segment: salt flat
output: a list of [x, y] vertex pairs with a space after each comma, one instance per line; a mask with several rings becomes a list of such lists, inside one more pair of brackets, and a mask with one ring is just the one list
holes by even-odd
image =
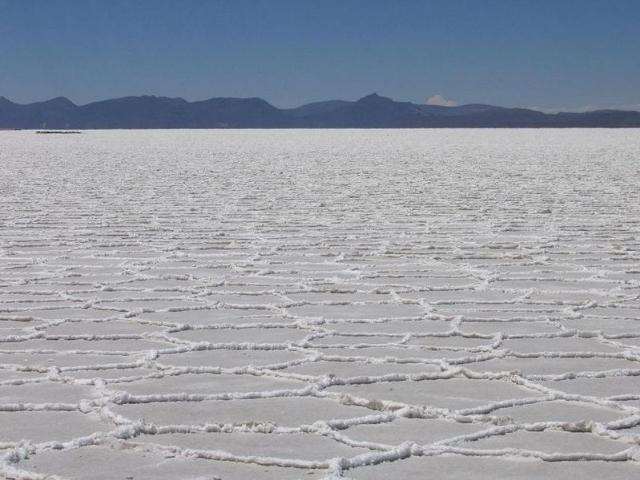
[[88, 131], [74, 136], [42, 136], [27, 132], [0, 132], [0, 473], [6, 478], [123, 479], [435, 479], [558, 478], [568, 475], [626, 480], [640, 475], [640, 131], [639, 130]]

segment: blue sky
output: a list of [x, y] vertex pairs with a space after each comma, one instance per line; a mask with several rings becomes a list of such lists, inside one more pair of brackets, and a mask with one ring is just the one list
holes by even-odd
[[279, 106], [292, 106], [311, 101], [334, 98], [355, 99], [374, 91], [398, 99], [420, 102], [436, 94], [457, 102], [536, 107], [547, 110], [619, 107], [640, 108], [640, 1], [634, 0], [451, 0], [447, 1], [371, 0], [269, 0], [173, 0], [0, 0], [0, 95], [23, 103], [64, 95], [79, 103], [119, 96], [145, 94], [180, 96], [190, 100], [221, 96], [260, 96]]

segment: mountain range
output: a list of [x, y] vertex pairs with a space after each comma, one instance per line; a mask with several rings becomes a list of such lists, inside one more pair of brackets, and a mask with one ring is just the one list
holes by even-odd
[[260, 98], [212, 98], [207, 100], [190, 102], [183, 99], [153, 96], [131, 96], [78, 105], [64, 97], [28, 104], [18, 104], [0, 96], [0, 129], [137, 129], [160, 128], [464, 128], [505, 127], [509, 128], [576, 127], [640, 127], [640, 112], [620, 110], [601, 110], [578, 113], [561, 112], [552, 114], [524, 108], [510, 108], [479, 104], [470, 104], [450, 107], [396, 101], [373, 93], [355, 101], [333, 100], [311, 103], [296, 108], [280, 109]]

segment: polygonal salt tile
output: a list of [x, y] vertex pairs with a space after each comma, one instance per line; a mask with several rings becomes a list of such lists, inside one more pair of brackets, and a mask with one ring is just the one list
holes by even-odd
[[519, 296], [519, 294], [487, 289], [488, 290], [466, 290], [444, 291], [428, 291], [404, 293], [399, 295], [403, 298], [414, 300], [424, 300], [425, 302], [438, 304], [463, 303], [472, 302], [476, 303], [485, 302], [508, 302], [515, 301]]
[[0, 343], [0, 351], [34, 351], [49, 352], [53, 351], [62, 352], [138, 352], [164, 349], [173, 347], [174, 345], [161, 340], [137, 339], [126, 339], [100, 339], [90, 340], [78, 339], [70, 340], [62, 339], [56, 340], [36, 339], [19, 342]]
[[[561, 319], [560, 322], [565, 328], [583, 331], [599, 331], [606, 335], [616, 335], [628, 333], [637, 334], [640, 332], [640, 311], [637, 318], [620, 318], [605, 316], [593, 316], [588, 314], [592, 310], [588, 310], [579, 318], [571, 318]], [[620, 339], [624, 341], [629, 339]]]
[[154, 325], [139, 323], [131, 318], [130, 320], [110, 320], [97, 322], [93, 321], [70, 321], [48, 327], [44, 330], [47, 335], [131, 335], [137, 335], [164, 330], [166, 328]]
[[320, 347], [344, 345], [350, 345], [371, 344], [375, 345], [390, 344], [397, 344], [404, 338], [401, 336], [375, 335], [338, 335], [326, 334], [326, 336], [316, 337], [309, 341], [311, 348], [316, 347]]
[[124, 446], [119, 448], [104, 446], [89, 446], [68, 450], [49, 450], [40, 452], [19, 463], [17, 467], [43, 475], [57, 475], [70, 480], [87, 480], [87, 466], [91, 465], [91, 480], [133, 479], [138, 480], [242, 480], [246, 479], [265, 480], [298, 480], [302, 478], [311, 480], [322, 478], [326, 472], [320, 469], [311, 470], [273, 466], [266, 466], [228, 461], [219, 461], [204, 459], [180, 457], [173, 455], [128, 449]]
[[180, 295], [180, 292], [172, 291], [161, 291], [135, 290], [124, 288], [119, 289], [113, 288], [114, 289], [104, 290], [99, 289], [74, 293], [73, 298], [77, 298], [85, 300], [91, 300], [102, 306], [109, 301], [118, 301], [136, 299], [148, 299], [152, 298], [156, 299], [161, 298], [175, 298]]
[[215, 350], [205, 350], [191, 351], [182, 353], [162, 354], [158, 356], [158, 363], [162, 365], [184, 367], [210, 367], [235, 368], [251, 366], [256, 367], [263, 367], [278, 364], [293, 362], [304, 359], [306, 355], [302, 352], [297, 352], [279, 349], [275, 350], [225, 349], [217, 349]]
[[536, 291], [527, 297], [529, 301], [534, 302], [557, 303], [571, 305], [579, 305], [592, 302], [595, 302], [600, 304], [609, 302], [612, 298], [612, 296], [606, 292], [576, 291], [559, 291], [555, 292], [549, 291]]
[[315, 318], [336, 319], [376, 319], [399, 318], [409, 318], [420, 317], [425, 310], [421, 307], [416, 305], [402, 304], [357, 304], [353, 305], [307, 305], [287, 308], [287, 312], [291, 315], [297, 317]]
[[109, 354], [98, 354], [76, 353], [63, 352], [59, 353], [44, 353], [34, 352], [22, 353], [17, 352], [13, 353], [0, 353], [0, 364], [14, 364], [24, 368], [45, 369], [52, 367], [63, 367], [90, 366], [119, 363], [130, 363], [140, 359], [142, 356], [131, 355]]
[[107, 381], [125, 378], [146, 376], [157, 373], [159, 371], [146, 368], [102, 368], [98, 369], [89, 369], [66, 371], [64, 371], [60, 374], [66, 377], [88, 380], [102, 380]]
[[222, 329], [204, 329], [188, 330], [171, 333], [170, 335], [177, 338], [194, 342], [227, 343], [281, 343], [286, 344], [299, 342], [309, 335], [310, 331], [297, 328], [251, 328], [235, 329], [226, 328]]
[[561, 337], [555, 337], [553, 338], [527, 338], [507, 339], [503, 341], [501, 348], [520, 353], [549, 352], [612, 352], [618, 349], [610, 345], [599, 342], [596, 338]]
[[86, 308], [58, 308], [60, 309], [37, 310], [30, 311], [29, 314], [35, 318], [46, 320], [71, 319], [85, 320], [98, 319], [102, 319], [120, 316], [121, 313], [113, 310]]
[[322, 325], [323, 328], [339, 333], [390, 333], [395, 334], [418, 333], [443, 333], [448, 331], [453, 327], [449, 321], [424, 319], [422, 320], [389, 321], [379, 322], [351, 322], [327, 323]]
[[249, 456], [272, 457], [286, 459], [297, 459], [311, 461], [324, 461], [337, 457], [351, 457], [369, 452], [369, 450], [362, 448], [353, 448], [327, 437], [314, 434], [293, 433], [289, 434], [248, 433], [223, 433], [210, 432], [206, 433], [181, 433], [150, 435], [142, 435], [131, 440], [132, 443], [152, 443], [167, 446], [174, 446], [185, 449], [222, 451], [241, 456]]
[[337, 291], [336, 292], [328, 291], [326, 292], [311, 292], [287, 293], [286, 297], [291, 299], [296, 302], [315, 303], [323, 302], [332, 303], [339, 303], [370, 302], [392, 302], [394, 298], [390, 295], [384, 294], [357, 292], [349, 293]]
[[270, 289], [275, 287], [291, 285], [298, 285], [298, 280], [297, 276], [285, 274], [277, 275], [273, 273], [269, 273], [268, 275], [258, 275], [251, 271], [243, 274], [238, 274], [233, 271], [229, 271], [225, 276], [225, 285], [232, 289], [236, 286], [240, 286], [255, 285], [263, 287], [262, 290]]
[[492, 426], [475, 423], [465, 423], [435, 419], [430, 420], [398, 418], [392, 422], [375, 424], [363, 424], [350, 427], [346, 430], [340, 431], [340, 434], [354, 440], [378, 443], [396, 446], [408, 441], [414, 442], [421, 445], [425, 445], [477, 432]]
[[442, 371], [438, 366], [418, 363], [380, 363], [324, 361], [309, 362], [292, 366], [287, 368], [284, 372], [321, 377], [328, 375], [344, 378], [366, 376], [377, 376], [388, 375], [396, 373], [405, 374], [433, 373]]
[[560, 315], [564, 307], [556, 305], [550, 305], [526, 303], [485, 303], [473, 302], [455, 303], [441, 303], [433, 306], [433, 310], [439, 314], [449, 316], [460, 316], [466, 321], [476, 321], [480, 322], [485, 321], [543, 321]]
[[540, 396], [540, 394], [506, 381], [473, 380], [464, 378], [453, 378], [449, 379], [370, 383], [334, 386], [326, 391], [349, 394], [359, 398], [364, 398], [371, 401], [378, 400], [395, 402], [412, 405], [443, 408], [454, 410], [486, 405], [498, 401]]
[[394, 289], [402, 288], [421, 289], [425, 289], [430, 288], [446, 290], [452, 290], [458, 287], [467, 286], [471, 288], [478, 282], [473, 282], [466, 279], [446, 279], [440, 282], [436, 279], [425, 276], [412, 276], [410, 271], [408, 276], [400, 275], [378, 276], [364, 277], [361, 281], [371, 288], [374, 287], [390, 287]]
[[463, 337], [459, 335], [452, 335], [450, 336], [436, 336], [414, 337], [409, 340], [408, 345], [419, 345], [427, 347], [445, 348], [457, 349], [461, 350], [468, 349], [476, 349], [483, 347], [489, 349], [494, 342], [494, 338], [487, 338]]
[[265, 287], [260, 285], [242, 284], [238, 284], [232, 285], [225, 282], [225, 285], [215, 286], [209, 286], [206, 288], [206, 292], [212, 295], [246, 295], [244, 294], [253, 295], [258, 295], [265, 294], [269, 295], [274, 294], [274, 291], [281, 291], [280, 288]]
[[47, 301], [40, 299], [38, 300], [20, 301], [0, 302], [0, 310], [4, 312], [22, 312], [27, 313], [31, 310], [38, 310], [50, 308], [54, 309], [77, 306], [82, 308], [83, 302], [72, 302], [68, 300], [61, 300]]
[[[251, 323], [268, 317], [271, 322], [271, 310], [255, 309], [241, 309], [221, 308], [219, 309], [187, 310], [179, 311], [153, 312], [146, 312], [136, 317], [142, 320], [147, 320], [171, 323], [179, 325], [183, 324], [190, 325], [209, 325], [228, 324]], [[282, 321], [290, 324], [291, 320], [283, 320]]]
[[369, 415], [373, 411], [360, 407], [343, 405], [335, 401], [310, 397], [286, 397], [282, 398], [262, 398], [239, 400], [209, 400], [205, 401], [161, 402], [138, 404], [125, 404], [113, 406], [113, 411], [133, 421], [141, 419], [159, 425], [187, 424], [192, 425], [212, 423], [223, 424], [252, 425], [266, 423], [273, 423], [279, 426], [296, 427], [303, 425], [310, 425], [320, 420], [343, 419]]
[[613, 454], [628, 449], [630, 445], [589, 433], [555, 431], [551, 430], [537, 431], [520, 430], [504, 435], [497, 435], [484, 438], [477, 441], [462, 444], [462, 448], [475, 448], [485, 450], [491, 450], [509, 448], [538, 451], [550, 454], [557, 453], [565, 454], [572, 453], [582, 453]]
[[101, 308], [117, 310], [135, 311], [141, 309], [149, 311], [159, 311], [169, 309], [188, 309], [201, 307], [205, 304], [201, 301], [178, 299], [156, 300], [132, 299], [130, 300], [111, 300], [98, 303]]
[[68, 383], [54, 382], [46, 382], [38, 383], [29, 383], [18, 385], [0, 385], [0, 404], [29, 403], [37, 404], [44, 403], [77, 403], [83, 399], [91, 399], [96, 397], [95, 393], [89, 386], [76, 385]]
[[287, 303], [283, 298], [275, 295], [249, 295], [227, 294], [215, 294], [205, 298], [211, 302], [219, 302], [225, 305], [259, 306], [266, 305], [275, 307], [283, 305]]
[[555, 401], [546, 401], [532, 404], [498, 409], [491, 412], [491, 416], [503, 417], [507, 417], [517, 423], [556, 422], [584, 422], [588, 421], [603, 422], [607, 422], [617, 420], [627, 415], [626, 413], [622, 411], [587, 403], [579, 402], [572, 402], [561, 400]]
[[507, 357], [468, 363], [462, 365], [472, 370], [480, 372], [520, 372], [523, 376], [540, 375], [557, 375], [569, 372], [602, 371], [620, 369], [636, 369], [640, 367], [639, 363], [630, 360], [622, 359], [590, 357], [583, 358], [577, 357], [556, 357], [546, 358], [542, 356], [538, 357], [528, 358]]
[[425, 472], [439, 480], [457, 480], [470, 477], [476, 480], [512, 479], [525, 480], [571, 478], [605, 478], [609, 480], [628, 480], [637, 476], [640, 470], [634, 462], [597, 462], [587, 461], [545, 462], [541, 460], [498, 457], [485, 457], [453, 455], [445, 456], [411, 457], [406, 459], [348, 470], [345, 475], [354, 480], [386, 480], [390, 479], [421, 480], [425, 478]]
[[492, 334], [501, 333], [505, 335], [516, 335], [542, 333], [557, 333], [561, 330], [551, 323], [546, 321], [474, 321], [464, 320], [460, 326], [461, 331], [467, 333]]
[[303, 388], [307, 385], [302, 382], [262, 376], [249, 375], [205, 374], [181, 374], [179, 375], [168, 375], [158, 378], [147, 378], [136, 381], [110, 385], [109, 389], [125, 391], [133, 395], [146, 395], [157, 394], [194, 393], [215, 394], [235, 392], [250, 392], [282, 390], [295, 390]]
[[[139, 278], [126, 283], [126, 287], [135, 289], [158, 290], [162, 291], [164, 289], [181, 289], [191, 287], [193, 283], [191, 280], [187, 280], [172, 278], [167, 278], [163, 279], [159, 278], [153, 278], [145, 279]], [[152, 252], [147, 251], [142, 253], [148, 254]]]
[[380, 360], [387, 359], [396, 360], [400, 362], [405, 362], [426, 360], [434, 363], [443, 359], [450, 360], [479, 355], [463, 351], [447, 350], [430, 350], [417, 345], [412, 347], [390, 345], [388, 346], [365, 346], [367, 345], [353, 348], [341, 347], [319, 346], [315, 347], [324, 355], [333, 355], [347, 357], [358, 357], [366, 359], [376, 359]]
[[71, 411], [20, 411], [18, 412], [0, 412], [0, 424], [3, 428], [0, 432], [0, 445], [4, 442], [18, 443], [24, 440], [36, 443], [53, 441], [60, 442], [66, 442], [76, 438], [88, 436], [98, 432], [108, 432], [116, 427], [103, 421], [94, 415]]
[[580, 377], [558, 381], [544, 381], [539, 383], [548, 388], [561, 391], [567, 393], [588, 396], [595, 396], [604, 398], [613, 396], [624, 395], [637, 395], [640, 390], [640, 377], [629, 375], [623, 376], [613, 376], [597, 378], [589, 377]]
[[541, 280], [499, 280], [492, 283], [492, 287], [496, 288], [510, 290], [508, 289], [525, 290], [532, 289], [540, 291], [561, 292], [569, 292], [585, 290], [608, 290], [615, 287], [615, 283], [611, 282], [595, 280], [589, 280], [583, 279], [575, 282], [547, 279]]

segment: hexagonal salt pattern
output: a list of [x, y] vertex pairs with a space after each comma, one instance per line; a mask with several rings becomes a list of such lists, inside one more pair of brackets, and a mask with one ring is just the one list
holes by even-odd
[[634, 131], [515, 131], [373, 131], [89, 131], [73, 136], [36, 136], [29, 132], [0, 132], [0, 474], [3, 478], [126, 479], [423, 479], [561, 478], [568, 475], [629, 480], [640, 476], [640, 195], [637, 160], [640, 138]]

